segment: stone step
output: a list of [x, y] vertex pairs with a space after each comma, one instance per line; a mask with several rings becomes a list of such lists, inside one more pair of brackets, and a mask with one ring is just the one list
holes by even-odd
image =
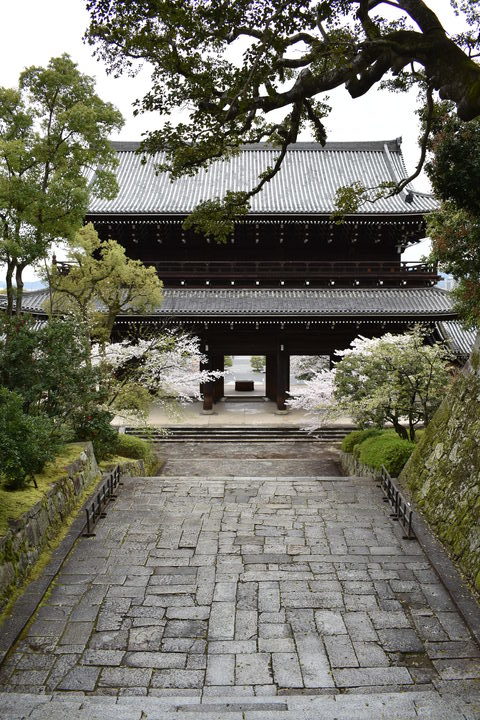
[[292, 695], [243, 697], [213, 696], [203, 698], [188, 696], [184, 697], [168, 696], [159, 697], [129, 696], [84, 696], [76, 694], [36, 695], [30, 694], [0, 693], [0, 720], [243, 720], [420, 720], [477, 720], [480, 716], [480, 701], [468, 697], [461, 700], [450, 695], [443, 696], [434, 690], [418, 692], [376, 692], [316, 695]]
[[300, 427], [266, 427], [224, 426], [219, 427], [211, 426], [178, 426], [180, 427], [158, 428], [153, 427], [147, 430], [128, 426], [124, 431], [128, 434], [149, 439], [155, 442], [186, 442], [190, 441], [199, 442], [270, 442], [304, 441], [311, 442], [337, 442], [341, 440], [351, 431], [353, 427], [345, 426], [326, 427], [311, 433]]

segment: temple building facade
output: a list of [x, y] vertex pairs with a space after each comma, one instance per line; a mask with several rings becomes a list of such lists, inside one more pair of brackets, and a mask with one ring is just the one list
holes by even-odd
[[[120, 334], [133, 322], [160, 326], [179, 326], [199, 336], [210, 369], [223, 370], [224, 355], [263, 354], [266, 358], [265, 393], [283, 412], [289, 386], [289, 358], [293, 355], [332, 355], [336, 349], [345, 348], [356, 335], [374, 336], [389, 332], [402, 332], [417, 321], [436, 329], [436, 323], [455, 319], [448, 293], [435, 287], [438, 279], [436, 268], [422, 262], [401, 262], [401, 252], [425, 236], [425, 214], [437, 206], [433, 197], [407, 188], [397, 195], [366, 204], [339, 224], [332, 217], [337, 189], [358, 182], [373, 188], [386, 181], [395, 182], [407, 176], [399, 140], [382, 142], [298, 143], [289, 146], [281, 171], [252, 199], [249, 214], [239, 219], [229, 240], [223, 245], [182, 227], [185, 218], [200, 201], [224, 196], [227, 191], [253, 188], [260, 173], [273, 164], [277, 153], [270, 145], [248, 145], [234, 158], [214, 162], [209, 169], [171, 182], [168, 174], [155, 172], [155, 166], [164, 159], [160, 154], [142, 163], [137, 143], [115, 143], [119, 161], [118, 173], [119, 193], [114, 200], [93, 200], [87, 219], [93, 223], [102, 238], [113, 237], [125, 247], [128, 255], [156, 267], [165, 287], [163, 304], [146, 318], [118, 317], [117, 327]], [[222, 379], [203, 387], [204, 410], [209, 412], [224, 394]]]
[[[419, 321], [430, 327], [433, 335], [465, 344], [448, 292], [436, 287], [438, 276], [435, 267], [423, 262], [402, 262], [402, 251], [425, 237], [425, 215], [436, 207], [434, 197], [407, 187], [400, 194], [366, 203], [339, 224], [333, 217], [337, 188], [359, 182], [372, 189], [386, 181], [395, 183], [407, 176], [400, 139], [383, 142], [297, 143], [289, 147], [281, 171], [252, 199], [249, 213], [238, 220], [229, 240], [222, 245], [182, 226], [185, 218], [201, 201], [223, 196], [229, 190], [247, 190], [254, 186], [260, 173], [273, 164], [278, 151], [265, 144], [246, 146], [232, 159], [215, 161], [208, 169], [172, 182], [168, 174], [155, 169], [164, 159], [160, 154], [142, 161], [137, 143], [117, 142], [119, 192], [113, 200], [93, 199], [86, 220], [93, 223], [101, 238], [113, 238], [124, 246], [128, 255], [156, 268], [165, 286], [163, 304], [147, 316], [120, 315], [116, 322], [117, 335], [124, 335], [133, 324], [154, 327], [178, 326], [198, 336], [209, 368], [223, 370], [225, 355], [264, 355], [266, 359], [265, 395], [276, 403], [278, 412], [285, 411], [289, 382], [289, 358], [293, 355], [329, 355], [346, 346], [358, 335], [377, 336], [387, 332], [400, 333]], [[203, 387], [203, 410], [209, 413], [224, 394], [223, 379]], [[35, 301], [26, 297], [25, 309]]]

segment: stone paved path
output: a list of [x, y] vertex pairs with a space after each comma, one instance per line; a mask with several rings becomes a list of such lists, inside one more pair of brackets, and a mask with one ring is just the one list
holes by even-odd
[[[456, 718], [468, 715], [432, 713], [432, 698], [437, 691], [472, 700], [479, 699], [480, 652], [417, 542], [404, 540], [375, 484], [368, 479], [339, 477], [329, 455], [323, 465], [332, 475], [218, 476], [218, 459], [210, 458], [211, 474], [201, 477], [191, 459], [191, 475], [127, 479], [109, 513], [97, 526], [96, 537], [80, 539], [38, 614], [0, 671], [2, 690], [12, 693], [82, 693], [88, 696], [181, 696], [185, 702], [229, 697], [256, 704], [263, 698], [262, 713], [250, 717], [269, 718], [268, 698], [278, 708], [279, 696], [289, 696], [289, 704], [282, 705], [287, 720], [293, 697], [332, 696], [336, 693], [407, 693], [413, 711], [390, 717]], [[473, 703], [468, 718], [480, 718], [480, 709]], [[171, 458], [168, 472], [184, 460]], [[338, 712], [314, 717], [344, 717]], [[311, 458], [306, 457], [304, 468], [311, 471]]]

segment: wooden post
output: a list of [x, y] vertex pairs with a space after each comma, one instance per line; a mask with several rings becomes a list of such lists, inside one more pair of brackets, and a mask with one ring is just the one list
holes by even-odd
[[286, 403], [287, 391], [289, 388], [289, 356], [285, 352], [283, 343], [281, 344], [277, 353], [277, 386], [276, 391], [277, 413], [287, 413], [287, 408]]
[[[224, 396], [224, 377], [216, 379], [213, 383], [213, 402], [216, 403], [221, 400]], [[212, 369], [224, 372], [224, 355], [219, 353], [212, 354]]]
[[267, 398], [274, 402], [276, 401], [276, 359], [277, 359], [275, 354], [266, 354], [265, 390], [265, 394]]
[[[202, 383], [200, 387], [201, 394], [203, 395], [203, 401], [202, 414], [213, 414], [214, 394], [214, 383], [210, 381], [211, 382]], [[206, 346], [203, 352], [206, 357], [205, 361], [200, 364], [200, 369], [207, 371], [212, 370], [212, 355], [208, 351], [208, 346]]]

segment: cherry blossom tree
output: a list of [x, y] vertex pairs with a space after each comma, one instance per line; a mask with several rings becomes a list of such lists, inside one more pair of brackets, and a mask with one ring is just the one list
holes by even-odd
[[314, 373], [312, 377], [301, 386], [297, 386], [295, 390], [295, 395], [291, 395], [287, 402], [288, 407], [292, 409], [301, 410], [307, 413], [307, 421], [306, 428], [312, 431], [321, 427], [339, 415], [341, 411], [339, 406], [335, 399], [335, 376], [336, 372], [334, 368], [331, 370], [321, 370]]
[[449, 384], [451, 352], [441, 343], [428, 344], [428, 331], [419, 325], [402, 335], [386, 334], [379, 338], [367, 338], [360, 336], [351, 343], [350, 347], [335, 353], [340, 359], [333, 370], [316, 373], [296, 394], [289, 403], [292, 408], [306, 410], [310, 417], [310, 427], [319, 427], [334, 416], [349, 415], [358, 425], [383, 427], [385, 423], [390, 423], [402, 438], [414, 440], [416, 427], [421, 423], [427, 425], [441, 401]]
[[329, 356], [311, 355], [299, 355], [297, 356], [291, 356], [290, 363], [290, 370], [292, 376], [299, 380], [309, 380], [318, 372], [329, 369]]
[[100, 367], [108, 409], [118, 414], [145, 420], [152, 403], [157, 402], [166, 407], [174, 407], [200, 398], [200, 385], [223, 376], [222, 371], [207, 371], [201, 369], [201, 363], [206, 359], [200, 351], [198, 338], [179, 331], [169, 331], [136, 341], [129, 340], [103, 345], [94, 345], [92, 349], [92, 362]]

